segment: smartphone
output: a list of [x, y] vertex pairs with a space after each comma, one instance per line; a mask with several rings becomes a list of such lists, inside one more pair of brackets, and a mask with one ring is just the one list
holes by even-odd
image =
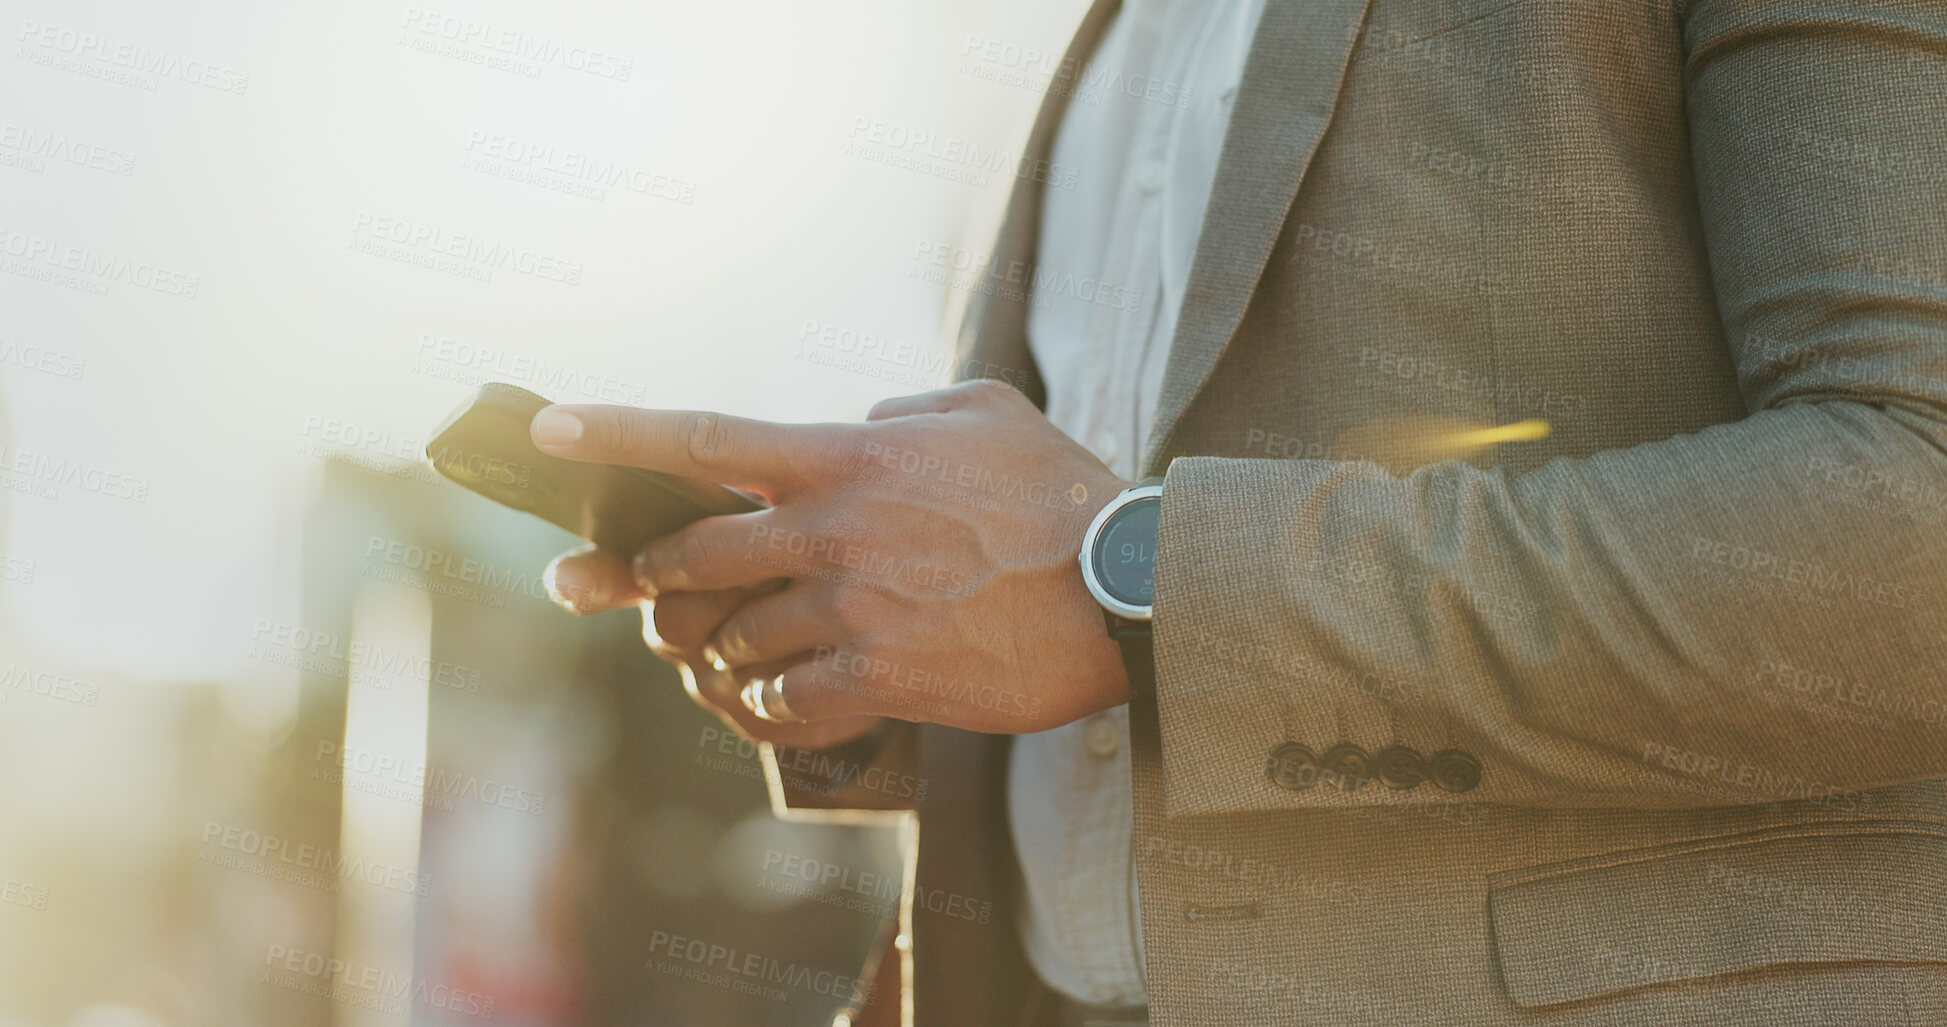
[[716, 484], [631, 467], [570, 461], [541, 452], [531, 441], [528, 427], [534, 415], [551, 403], [546, 398], [510, 384], [488, 383], [435, 429], [425, 453], [440, 475], [491, 500], [541, 518], [627, 559], [649, 542], [704, 517], [763, 509], [756, 496]]

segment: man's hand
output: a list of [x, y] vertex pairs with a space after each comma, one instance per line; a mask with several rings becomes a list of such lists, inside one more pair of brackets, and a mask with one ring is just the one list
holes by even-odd
[[627, 561], [590, 545], [564, 554], [551, 563], [544, 578], [557, 603], [580, 615], [630, 605], [643, 606], [643, 639], [656, 654], [679, 668], [687, 693], [746, 738], [794, 748], [822, 749], [861, 737], [882, 721], [876, 717], [837, 717], [810, 723], [783, 723], [762, 718], [749, 700], [747, 685], [760, 679], [747, 674], [743, 680], [715, 660], [707, 645], [711, 634], [741, 603], [775, 589], [776, 583], [755, 588], [699, 592], [671, 592], [652, 599], [635, 581]]
[[[543, 450], [565, 458], [628, 465], [737, 486], [764, 495], [771, 509], [704, 519], [643, 549], [626, 574], [617, 558], [590, 550], [564, 557], [550, 570], [555, 589], [583, 613], [649, 598], [656, 606], [644, 629], [661, 651], [685, 663], [690, 689], [755, 736], [809, 748], [855, 738], [883, 716], [997, 733], [1044, 731], [1128, 700], [1121, 658], [1079, 573], [1077, 557], [1088, 520], [1125, 486], [1100, 461], [1056, 430], [1023, 395], [998, 382], [978, 381], [878, 404], [864, 424], [782, 425], [706, 413], [654, 411], [608, 406], [554, 406], [534, 418], [533, 438]], [[718, 702], [734, 690], [745, 702]]]

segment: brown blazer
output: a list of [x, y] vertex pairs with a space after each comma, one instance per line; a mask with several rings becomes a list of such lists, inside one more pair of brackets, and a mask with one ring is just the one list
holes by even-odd
[[[1132, 704], [1137, 852], [1152, 1020], [1157, 1024], [1947, 1024], [1947, 523], [1947, 7], [1938, 0], [1268, 0], [1234, 110], [1145, 460], [1167, 475], [1157, 574], [1157, 694]], [[1009, 920], [1015, 869], [1002, 800], [1007, 740], [927, 726], [891, 747], [928, 785], [921, 805], [910, 968], [917, 1024], [1012, 1024], [1038, 992]], [[1022, 178], [959, 341], [969, 365], [1039, 395], [1016, 287], [1033, 266], [1041, 185]], [[1547, 438], [1491, 446], [1472, 429], [1545, 418]], [[994, 902], [986, 922], [925, 909], [926, 897], [959, 894]], [[1085, 58], [1115, 5], [1102, 0], [1085, 17], [1067, 68]], [[1045, 157], [1062, 112], [1053, 89], [1028, 146]]]

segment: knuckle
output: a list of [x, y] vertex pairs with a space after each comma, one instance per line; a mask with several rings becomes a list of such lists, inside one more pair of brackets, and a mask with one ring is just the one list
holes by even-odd
[[693, 462], [701, 466], [714, 466], [723, 461], [730, 450], [729, 429], [723, 416], [709, 412], [692, 412], [679, 419], [677, 426], [678, 438], [677, 443]]
[[996, 378], [981, 378], [971, 380], [965, 384], [967, 396], [974, 401], [987, 404], [995, 404], [1009, 401], [1020, 394], [1009, 384]]
[[830, 590], [827, 598], [829, 622], [835, 624], [845, 637], [853, 637], [864, 631], [870, 624], [869, 602], [865, 593], [860, 589], [842, 586]]

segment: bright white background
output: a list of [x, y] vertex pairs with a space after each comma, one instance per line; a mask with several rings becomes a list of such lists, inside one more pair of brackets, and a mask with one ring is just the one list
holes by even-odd
[[[784, 420], [858, 418], [876, 397], [914, 391], [884, 377], [817, 367], [791, 356], [807, 320], [926, 348], [939, 344], [949, 290], [908, 278], [921, 241], [987, 248], [969, 218], [1000, 206], [1011, 176], [980, 172], [985, 184], [949, 180], [969, 165], [942, 158], [913, 171], [846, 155], [861, 119], [990, 149], [1019, 145], [1039, 93], [991, 77], [1035, 70], [1015, 47], [1057, 54], [1080, 5], [1027, 2], [474, 3], [464, 8], [385, 3], [169, 5], [65, 1], [0, 7], [0, 126], [14, 127], [17, 159], [48, 137], [133, 156], [129, 176], [42, 156], [40, 171], [0, 165], [0, 242], [79, 247], [196, 276], [195, 299], [110, 281], [105, 296], [0, 273], [0, 340], [86, 360], [80, 381], [0, 361], [0, 445], [150, 483], [140, 504], [65, 486], [56, 499], [6, 491], [0, 553], [36, 563], [32, 586], [0, 595], [0, 611], [48, 657], [82, 671], [154, 678], [223, 674], [244, 667], [239, 633], [292, 595], [290, 532], [322, 450], [377, 460], [410, 448], [469, 390], [416, 365], [423, 336], [557, 363], [644, 391], [650, 405], [714, 408]], [[584, 267], [578, 287], [498, 269], [486, 284], [349, 250], [361, 212], [536, 252]], [[689, 204], [612, 186], [600, 201], [463, 168], [475, 132], [583, 155], [695, 184]], [[437, 14], [632, 60], [628, 82], [540, 62], [537, 78], [412, 48]], [[100, 55], [124, 45], [177, 67], [178, 75], [149, 74], [154, 92], [34, 62], [78, 57], [71, 35], [44, 46], [32, 24], [106, 40], [76, 63], [116, 72]], [[249, 75], [243, 96], [188, 82], [193, 62]], [[378, 442], [343, 446], [329, 421]]]
[[[50, 674], [96, 691], [96, 704], [61, 703], [0, 685], [0, 885], [52, 890], [47, 910], [0, 902], [0, 964], [69, 949], [99, 957], [73, 974], [109, 978], [159, 944], [152, 922], [182, 915], [146, 879], [155, 845], [193, 845], [195, 828], [165, 767], [222, 766], [228, 754], [176, 752], [190, 682], [218, 685], [240, 734], [267, 748], [289, 730], [299, 675], [249, 655], [255, 624], [299, 621], [299, 533], [332, 458], [405, 471], [432, 426], [483, 380], [508, 379], [565, 400], [594, 400], [575, 384], [641, 395], [648, 406], [715, 409], [781, 420], [858, 419], [875, 400], [939, 381], [945, 329], [965, 293], [913, 277], [921, 249], [986, 250], [1028, 122], [1081, 7], [1079, 0], [752, 2], [336, 3], [0, 0], [0, 674]], [[375, 216], [579, 267], [574, 286], [498, 267], [484, 283], [358, 250], [356, 228]], [[611, 183], [600, 200], [468, 167], [494, 137], [544, 149], [552, 183], [574, 185], [571, 158], [661, 177], [647, 193]], [[840, 371], [799, 357], [807, 322], [911, 347], [911, 356]], [[101, 1005], [33, 1024], [126, 1025], [113, 1003], [169, 985], [134, 978], [90, 996]], [[486, 65], [501, 34], [562, 51], [531, 75]], [[630, 64], [626, 82], [567, 66], [588, 49]], [[859, 144], [916, 166], [900, 167], [847, 152]], [[536, 373], [532, 360], [573, 372], [568, 383]], [[932, 140], [904, 151], [871, 137]], [[689, 188], [688, 203], [654, 194]]]

